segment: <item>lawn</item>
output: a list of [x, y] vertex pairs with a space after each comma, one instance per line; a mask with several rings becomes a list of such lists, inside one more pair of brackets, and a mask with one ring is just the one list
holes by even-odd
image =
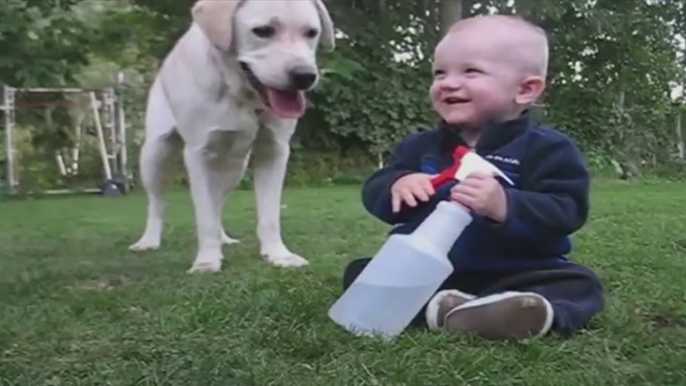
[[569, 340], [553, 337], [526, 344], [496, 343], [468, 337], [412, 330], [391, 344], [354, 337], [328, 320], [325, 312], [340, 293], [340, 270], [352, 259], [373, 254], [382, 243], [388, 228], [363, 212], [357, 187], [287, 190], [284, 197], [283, 228], [287, 244], [312, 262], [305, 269], [278, 269], [268, 266], [258, 255], [254, 233], [255, 215], [252, 192], [238, 192], [227, 205], [224, 217], [228, 232], [242, 240], [240, 245], [226, 247], [224, 272], [212, 275], [187, 275], [195, 250], [195, 232], [189, 195], [184, 191], [168, 194], [169, 212], [162, 250], [134, 255], [126, 247], [138, 238], [144, 224], [145, 198], [139, 193], [124, 198], [68, 197], [0, 202], [0, 386], [90, 385], [402, 385], [686, 385], [686, 249], [686, 184], [659, 182], [635, 184], [605, 182], [594, 186], [592, 216], [588, 226], [574, 237], [577, 248], [572, 257], [598, 271], [607, 289], [607, 309], [582, 333]]

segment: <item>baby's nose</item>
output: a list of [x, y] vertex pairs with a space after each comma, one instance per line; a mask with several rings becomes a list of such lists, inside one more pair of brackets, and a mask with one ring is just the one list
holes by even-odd
[[440, 88], [443, 90], [456, 90], [461, 88], [463, 83], [462, 80], [457, 77], [447, 77], [442, 80], [440, 84]]

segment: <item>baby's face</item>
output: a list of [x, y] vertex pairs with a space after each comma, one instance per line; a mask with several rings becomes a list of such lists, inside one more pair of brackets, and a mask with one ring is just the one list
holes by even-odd
[[508, 61], [503, 53], [496, 36], [490, 35], [480, 26], [468, 26], [448, 34], [436, 48], [434, 55], [433, 83], [430, 88], [430, 95], [434, 109], [446, 122], [468, 129], [478, 129], [491, 122], [510, 118], [515, 108], [515, 100], [519, 85], [518, 73]]

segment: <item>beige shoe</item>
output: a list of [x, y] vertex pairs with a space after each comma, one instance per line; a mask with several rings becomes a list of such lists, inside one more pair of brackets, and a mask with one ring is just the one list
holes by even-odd
[[439, 292], [431, 299], [427, 305], [425, 313], [426, 321], [430, 330], [437, 329], [443, 327], [444, 319], [448, 312], [457, 307], [467, 302], [476, 298], [474, 295], [467, 294], [457, 290], [445, 290]]
[[548, 333], [552, 325], [554, 313], [551, 304], [542, 296], [536, 293], [507, 292], [480, 298], [465, 302], [458, 306], [451, 309], [444, 317], [443, 325], [446, 330], [452, 332], [464, 332], [475, 333], [487, 339], [500, 340], [520, 340], [540, 337]]

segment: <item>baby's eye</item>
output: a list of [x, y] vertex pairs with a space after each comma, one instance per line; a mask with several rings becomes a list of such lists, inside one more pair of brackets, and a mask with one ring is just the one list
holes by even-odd
[[478, 69], [472, 67], [465, 69], [465, 73], [470, 74], [477, 74], [482, 72]]
[[446, 74], [445, 73], [443, 70], [434, 70], [433, 73], [434, 78], [440, 77]]

